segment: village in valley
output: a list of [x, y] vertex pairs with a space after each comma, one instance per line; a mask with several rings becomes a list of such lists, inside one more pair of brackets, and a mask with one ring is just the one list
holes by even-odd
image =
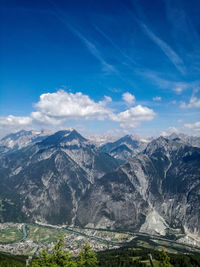
[[119, 233], [110, 231], [87, 229], [75, 228], [63, 226], [58, 226], [43, 224], [30, 224], [8, 223], [0, 224], [0, 251], [14, 254], [35, 255], [39, 254], [44, 248], [51, 250], [54, 244], [60, 235], [64, 236], [65, 242], [65, 249], [75, 255], [79, 253], [84, 244], [88, 242], [95, 251], [99, 251], [114, 248], [118, 248], [124, 243], [129, 242], [135, 238], [132, 235], [127, 233]]
[[25, 255], [30, 256], [37, 255], [45, 248], [49, 251], [52, 249], [56, 241], [60, 236], [64, 236], [65, 243], [64, 250], [69, 251], [72, 255], [76, 256], [85, 244], [89, 243], [93, 250], [97, 252], [100, 251], [104, 251], [110, 249], [116, 249], [125, 246], [136, 248], [151, 248], [160, 250], [164, 247], [166, 251], [173, 253], [183, 252], [185, 253], [193, 251], [200, 253], [200, 248], [183, 244], [170, 240], [164, 238], [147, 235], [141, 233], [119, 232], [110, 230], [86, 228], [72, 227], [64, 225], [60, 226], [46, 224], [38, 222], [34, 224], [22, 223], [0, 223], [0, 251], [17, 255]]

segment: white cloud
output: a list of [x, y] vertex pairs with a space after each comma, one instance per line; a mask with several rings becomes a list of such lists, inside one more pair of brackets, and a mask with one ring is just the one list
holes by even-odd
[[0, 126], [23, 126], [30, 125], [32, 121], [33, 120], [29, 117], [18, 117], [11, 115], [7, 116], [9, 117], [0, 117]]
[[107, 102], [112, 102], [112, 98], [108, 96], [104, 96], [104, 102], [107, 103], [105, 102], [109, 103]]
[[184, 89], [184, 87], [176, 87], [173, 89], [177, 94], [181, 94]]
[[154, 97], [153, 96], [153, 101], [161, 101], [162, 99], [162, 97], [158, 96]]
[[184, 102], [181, 103], [180, 107], [183, 108], [200, 108], [200, 99], [193, 95], [193, 97], [192, 95], [188, 104], [187, 104]]
[[196, 122], [192, 124], [184, 124], [184, 127], [193, 131], [195, 131], [200, 132], [200, 121], [198, 122]]
[[[155, 115], [154, 111], [146, 107], [140, 105], [131, 108], [119, 113], [115, 114], [112, 110], [107, 107], [107, 104], [113, 100], [109, 96], [105, 96], [103, 101], [95, 102], [90, 97], [79, 92], [74, 94], [70, 93], [61, 90], [55, 93], [50, 93], [44, 94], [40, 96], [40, 101], [34, 105], [39, 110], [35, 112], [32, 112], [31, 116], [36, 123], [45, 124], [51, 124], [58, 125], [70, 120], [110, 120], [114, 121], [119, 122], [121, 127], [126, 127], [130, 128], [135, 127], [142, 121], [151, 121]], [[127, 103], [132, 104], [134, 103], [135, 97], [129, 93], [123, 94], [123, 98]]]
[[127, 105], [131, 105], [135, 103], [135, 96], [128, 92], [127, 92], [122, 95], [122, 99], [126, 102]]
[[32, 112], [31, 114], [31, 118], [32, 118], [34, 123], [37, 124], [41, 125], [45, 125], [45, 127], [48, 125], [60, 125], [65, 122], [65, 119], [64, 118], [60, 118], [49, 115], [47, 115], [39, 111], [35, 111], [37, 112]]
[[[11, 115], [7, 117], [0, 117], [0, 126], [1, 134], [5, 134], [23, 129], [39, 128], [43, 127], [48, 128], [59, 129], [62, 127], [66, 127], [66, 122], [69, 126], [69, 123], [77, 121], [82, 122], [90, 120], [104, 120], [118, 122], [122, 128], [136, 128], [141, 122], [154, 120], [155, 114], [153, 110], [143, 106], [139, 105], [118, 113], [109, 108], [109, 104], [112, 100], [112, 98], [108, 96], [104, 96], [104, 100], [96, 102], [87, 95], [82, 94], [81, 92], [75, 93], [67, 92], [63, 90], [60, 90], [54, 93], [46, 93], [41, 95], [39, 101], [34, 106], [36, 110], [31, 113], [30, 116], [23, 117], [19, 117]], [[127, 92], [123, 96], [124, 101], [128, 104], [133, 104], [135, 100], [135, 96]]]
[[19, 117], [11, 115], [10, 115], [6, 117], [1, 116], [0, 119], [0, 137], [2, 137], [11, 132], [20, 131], [18, 130], [26, 129], [30, 128], [32, 123], [32, 119], [29, 117]]
[[120, 126], [124, 128], [126, 127], [129, 128], [134, 128], [138, 126], [140, 122], [145, 121], [151, 121], [155, 117], [155, 113], [153, 110], [146, 107], [144, 107], [140, 105], [133, 107], [117, 114], [112, 114], [111, 119], [111, 120], [115, 121], [120, 122]]
[[50, 123], [61, 124], [65, 121], [70, 120], [102, 120], [106, 118], [110, 114], [111, 110], [106, 107], [106, 104], [113, 100], [109, 97], [105, 96], [103, 101], [96, 102], [92, 100], [89, 96], [85, 95], [80, 92], [74, 94], [66, 92], [62, 90], [60, 90], [55, 93], [48, 93], [40, 95], [40, 101], [34, 105], [39, 110], [31, 113], [31, 117], [36, 121], [42, 123]]

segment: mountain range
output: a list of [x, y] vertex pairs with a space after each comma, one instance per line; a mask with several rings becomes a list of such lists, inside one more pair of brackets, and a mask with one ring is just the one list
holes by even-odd
[[177, 235], [181, 236], [187, 233], [196, 237], [200, 236], [200, 157], [199, 138], [173, 135], [166, 137], [161, 137], [151, 140], [143, 140], [129, 136], [125, 136], [114, 142], [110, 142], [98, 147], [91, 141], [81, 135], [74, 129], [59, 131], [55, 133], [45, 132], [22, 131], [3, 138], [0, 143], [0, 221], [30, 222], [39, 221], [54, 224], [60, 224], [77, 225], [83, 227], [105, 228], [138, 231], [154, 234], [167, 235]]
[[101, 150], [105, 152], [110, 154], [113, 157], [120, 160], [122, 162], [124, 162], [133, 156], [144, 150], [144, 149], [150, 140], [146, 139], [142, 139], [137, 136], [127, 135], [113, 142], [108, 142], [99, 147], [101, 148]]

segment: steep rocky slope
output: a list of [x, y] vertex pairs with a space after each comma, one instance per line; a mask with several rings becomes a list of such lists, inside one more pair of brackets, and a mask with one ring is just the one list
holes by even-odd
[[[200, 148], [187, 145], [179, 139], [173, 138], [169, 139], [161, 137], [150, 142], [143, 151], [134, 156], [119, 167], [119, 161], [101, 150], [74, 130], [67, 130], [57, 132], [37, 142], [32, 142], [28, 145], [1, 153], [0, 158], [0, 221], [34, 221], [38, 220], [54, 224], [65, 223], [91, 227], [125, 229], [163, 235], [188, 232], [200, 235]], [[119, 154], [126, 150], [121, 143], [115, 148]]]
[[117, 161], [99, 150], [95, 146], [90, 144], [87, 140], [74, 130], [61, 131], [49, 136], [43, 140], [30, 146], [25, 147], [19, 150], [12, 150], [0, 156], [0, 177], [1, 181], [0, 194], [1, 200], [3, 207], [0, 212], [0, 217], [1, 221], [14, 220], [30, 220], [28, 221], [40, 220], [52, 223], [73, 223], [80, 197], [84, 195], [86, 189], [97, 179], [108, 171], [113, 171], [118, 165]]
[[200, 149], [198, 148], [187, 146], [185, 144], [160, 137], [149, 144], [144, 152], [134, 157], [114, 172], [106, 175], [89, 189], [85, 196], [82, 200], [78, 210], [77, 222], [83, 226], [88, 225], [98, 227], [107, 227], [147, 231], [154, 233], [166, 234], [173, 232], [184, 232], [184, 228], [192, 232], [200, 233], [200, 212], [199, 208], [200, 200]]
[[49, 135], [52, 134], [50, 131], [45, 130], [39, 131], [35, 131], [31, 130], [29, 131], [21, 130], [21, 131], [7, 135], [0, 140], [0, 153], [3, 152], [7, 152], [10, 150], [17, 150], [35, 143], [40, 141], [44, 139]]

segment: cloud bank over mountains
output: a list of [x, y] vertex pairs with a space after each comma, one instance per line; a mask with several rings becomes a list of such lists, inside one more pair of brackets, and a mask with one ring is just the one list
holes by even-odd
[[[123, 93], [121, 97], [121, 102], [114, 101], [110, 96], [104, 96], [103, 100], [97, 101], [93, 100], [90, 96], [80, 92], [72, 93], [61, 89], [53, 93], [47, 93], [41, 94], [38, 102], [33, 105], [34, 109], [29, 116], [16, 116], [12, 115], [6, 116], [0, 116], [0, 130], [1, 132], [0, 137], [2, 137], [8, 133], [18, 131], [22, 129], [43, 129], [47, 128], [55, 130], [71, 127], [71, 124], [75, 123], [76, 127], [80, 128], [80, 124], [84, 125], [85, 122], [90, 121], [96, 122], [101, 121], [115, 124], [115, 131], [121, 129], [121, 131], [132, 131], [141, 125], [141, 123], [153, 121], [156, 117], [157, 113], [153, 109], [141, 104], [137, 104], [136, 97], [132, 94], [128, 92]], [[161, 134], [166, 135], [173, 132], [186, 132], [192, 134], [200, 134], [200, 121], [195, 121], [197, 122], [183, 124], [181, 128], [171, 126], [161, 132]], [[188, 104], [184, 102], [179, 103], [181, 108], [185, 109], [200, 108], [200, 99], [193, 94], [190, 99]], [[163, 99], [157, 96], [152, 99], [155, 102], [159, 102]]]
[[140, 105], [133, 106], [136, 100], [134, 95], [127, 92], [121, 96], [125, 106], [132, 106], [120, 112], [111, 108], [110, 105], [113, 101], [111, 97], [105, 96], [103, 100], [96, 102], [87, 95], [80, 92], [73, 93], [62, 90], [59, 90], [54, 93], [46, 93], [41, 95], [39, 101], [33, 105], [36, 111], [31, 112], [30, 116], [25, 117], [21, 117], [10, 115], [6, 117], [0, 117], [0, 128], [2, 132], [17, 130], [25, 128], [44, 127], [52, 126], [53, 127], [67, 127], [68, 122], [77, 121], [81, 122], [90, 120], [97, 121], [110, 121], [118, 123], [120, 127], [127, 128], [134, 128], [144, 121], [149, 121], [153, 120], [156, 114], [153, 110], [147, 107]]

